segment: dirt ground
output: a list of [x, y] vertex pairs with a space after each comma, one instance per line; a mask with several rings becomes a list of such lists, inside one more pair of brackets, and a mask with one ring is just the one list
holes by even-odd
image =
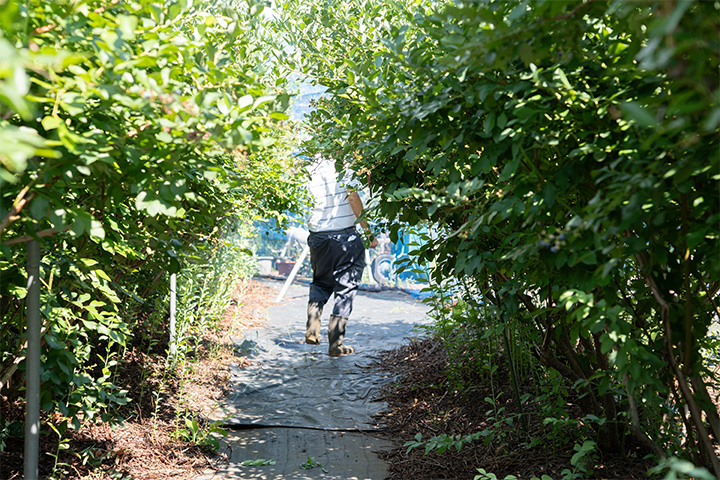
[[[227, 394], [231, 364], [243, 365], [248, 359], [236, 356], [230, 336], [239, 329], [252, 327], [264, 321], [263, 312], [271, 300], [266, 288], [251, 281], [246, 287], [239, 286], [217, 330], [209, 332], [197, 348], [192, 359], [186, 363], [186, 368], [167, 372], [163, 355], [145, 353], [137, 346], [132, 346], [121, 360], [116, 383], [128, 391], [132, 402], [120, 412], [125, 421], [113, 427], [103, 423], [90, 423], [77, 430], [68, 429], [60, 443], [56, 434], [44, 429], [41, 435], [40, 477], [72, 480], [81, 479], [189, 480], [209, 467], [214, 467], [228, 460], [222, 455], [218, 455], [202, 443], [211, 427], [203, 421]], [[20, 431], [10, 431], [4, 439], [4, 448], [0, 448], [0, 480], [14, 480], [23, 478], [23, 458], [24, 442], [21, 424], [24, 414], [24, 404], [18, 402], [11, 404], [0, 396], [0, 418], [9, 424], [20, 425]], [[187, 441], [188, 434], [194, 431], [187, 428], [185, 420], [198, 422], [196, 442]], [[155, 351], [164, 352], [167, 339], [158, 339], [159, 343]], [[45, 417], [41, 421], [45, 425], [52, 419]]]
[[[380, 454], [390, 465], [391, 479], [473, 479], [481, 468], [502, 480], [508, 474], [523, 480], [546, 475], [556, 480], [563, 478], [624, 479], [643, 479], [653, 463], [643, 459], [645, 452], [633, 445], [626, 445], [627, 456], [601, 454], [586, 472], [572, 470], [570, 459], [575, 452], [573, 443], [549, 443], [541, 417], [532, 404], [525, 403], [523, 410], [527, 419], [527, 429], [515, 418], [512, 424], [502, 420], [517, 415], [518, 411], [509, 377], [500, 375], [494, 376], [492, 385], [484, 378], [474, 378], [477, 374], [469, 373], [463, 381], [474, 387], [463, 391], [453, 387], [453, 382], [448, 377], [448, 356], [440, 341], [434, 338], [427, 338], [396, 350], [385, 352], [375, 367], [389, 370], [402, 375], [398, 381], [385, 387], [382, 397], [390, 406], [378, 415], [376, 420], [384, 425], [386, 433], [395, 441], [396, 449]], [[491, 431], [495, 433], [463, 445], [460, 451], [451, 445], [443, 454], [433, 450], [426, 455], [424, 445], [410, 450], [406, 443], [414, 441], [416, 435], [421, 434], [424, 442], [433, 437], [453, 436], [457, 439], [482, 431]], [[487, 400], [496, 397], [494, 406]], [[479, 477], [488, 480], [496, 477]]]
[[[245, 366], [251, 361], [236, 354], [231, 337], [238, 330], [260, 324], [273, 297], [267, 287], [258, 282], [250, 282], [249, 286], [236, 292], [233, 303], [222, 320], [220, 329], [208, 335], [185, 371], [167, 375], [163, 359], [132, 349], [126, 354], [119, 376], [133, 399], [139, 399], [123, 412], [126, 421], [113, 429], [105, 424], [89, 424], [77, 431], [69, 430], [59, 449], [57, 436], [49, 433], [42, 436], [41, 477], [48, 478], [55, 470], [55, 479], [85, 479], [190, 480], [201, 472], [227, 465], [228, 457], [200, 444], [212, 427], [203, 422], [226, 395], [229, 387], [230, 365]], [[540, 418], [526, 405], [528, 428], [524, 431], [518, 423], [498, 426], [495, 408], [503, 408], [506, 413], [517, 413], [508, 379], [497, 376], [492, 384], [467, 378], [476, 387], [462, 391], [453, 388], [447, 374], [448, 357], [438, 339], [427, 338], [384, 353], [374, 367], [392, 372], [399, 379], [384, 388], [380, 399], [389, 405], [376, 418], [396, 448], [380, 454], [390, 465], [391, 479], [473, 479], [480, 467], [502, 478], [509, 473], [522, 478], [545, 475], [559, 480], [570, 463], [574, 445], [533, 443], [530, 438], [541, 437], [544, 427]], [[628, 445], [629, 457], [601, 456], [588, 478], [643, 479], [650, 464], [642, 460], [643, 451]], [[466, 435], [485, 430], [494, 425], [495, 435], [464, 445], [460, 451], [452, 447], [443, 453], [431, 452], [425, 455], [425, 447], [410, 449], [405, 444], [421, 433], [423, 440], [444, 435]], [[5, 437], [5, 445], [0, 454], [0, 479], [13, 480], [22, 478], [23, 442], [20, 433]], [[0, 417], [9, 422], [22, 419], [22, 404], [9, 404], [0, 397]], [[178, 437], [186, 421], [197, 421], [197, 434], [194, 443]], [[494, 393], [497, 400], [494, 408], [486, 402]]]

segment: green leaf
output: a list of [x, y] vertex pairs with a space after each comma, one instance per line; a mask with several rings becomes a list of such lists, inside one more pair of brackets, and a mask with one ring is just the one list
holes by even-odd
[[83, 211], [78, 211], [70, 228], [76, 236], [80, 236], [90, 231], [92, 227], [92, 217], [87, 213]]
[[570, 90], [573, 88], [572, 87], [567, 78], [567, 77], [562, 69], [558, 68], [555, 71], [555, 73], [558, 77], [563, 85], [566, 89]]
[[556, 196], [557, 190], [554, 184], [549, 182], [544, 185], [543, 191], [543, 199], [548, 208], [552, 208], [555, 203]]
[[582, 255], [580, 261], [585, 264], [590, 265], [596, 265], [597, 263], [597, 256], [595, 252], [593, 250]]
[[249, 107], [253, 105], [254, 100], [252, 96], [250, 95], [245, 95], [238, 99], [238, 100], [236, 104], [236, 108], [237, 108], [241, 111], [247, 110]]
[[105, 239], [105, 231], [101, 223], [93, 219], [89, 230], [90, 236], [99, 239]]
[[40, 220], [46, 218], [48, 214], [49, 202], [45, 197], [39, 196], [34, 198], [30, 204], [30, 212], [32, 217], [36, 220]]
[[52, 116], [47, 116], [42, 119], [41, 123], [44, 129], [49, 131], [58, 128], [58, 126], [63, 122], [60, 118]]
[[514, 158], [504, 167], [502, 172], [499, 178], [500, 181], [505, 181], [511, 178], [516, 172], [520, 164], [521, 158], [519, 155]]
[[116, 17], [118, 24], [122, 34], [122, 38], [126, 40], [132, 40], [135, 36], [135, 31], [138, 25], [138, 18], [135, 16], [125, 15], [121, 14]]
[[444, 46], [458, 47], [462, 46], [465, 42], [465, 38], [463, 35], [455, 34], [450, 34], [445, 36], [440, 40], [441, 44], [446, 45]]
[[639, 127], [653, 127], [657, 126], [657, 122], [652, 114], [645, 108], [636, 102], [632, 101], [621, 104], [621, 108], [628, 118], [636, 123]]
[[495, 125], [495, 113], [493, 112], [489, 112], [485, 117], [483, 124], [484, 131], [489, 134], [491, 134], [493, 129]]

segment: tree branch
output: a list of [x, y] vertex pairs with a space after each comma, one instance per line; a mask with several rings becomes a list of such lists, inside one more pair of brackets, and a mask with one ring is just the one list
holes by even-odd
[[[17, 369], [20, 363], [27, 358], [23, 355], [20, 355], [23, 350], [28, 348], [28, 342], [26, 341], [20, 349], [15, 353], [13, 361], [11, 365], [5, 369], [0, 376], [0, 391], [9, 385], [9, 381]], [[48, 321], [45, 321], [42, 327], [40, 332], [41, 338], [47, 329], [48, 325]]]
[[630, 430], [637, 440], [654, 452], [658, 457], [663, 458], [665, 457], [663, 450], [650, 438], [640, 426], [641, 425], [637, 404], [633, 393], [630, 388], [628, 375], [626, 373], [623, 377], [624, 383], [631, 415]]
[[579, 5], [569, 12], [565, 14], [558, 15], [553, 18], [554, 21], [566, 20], [574, 16], [582, 9], [586, 7], [596, 0], [587, 0]]
[[690, 378], [691, 383], [693, 386], [695, 394], [705, 405], [709, 406], [709, 408], [702, 408], [707, 417], [707, 421], [711, 428], [716, 439], [720, 440], [720, 416], [707, 390], [707, 387], [700, 377], [695, 376]]
[[720, 461], [715, 453], [707, 431], [702, 420], [702, 414], [696, 402], [683, 373], [678, 366], [672, 351], [672, 331], [669, 318], [669, 305], [662, 295], [653, 278], [645, 270], [645, 263], [639, 253], [636, 257], [639, 264], [641, 274], [645, 279], [661, 309], [661, 313], [664, 329], [664, 337], [667, 360], [671, 367], [691, 415], [691, 420], [697, 430], [698, 440], [705, 453], [705, 457], [709, 460], [716, 476], [720, 479]]
[[9, 224], [19, 219], [19, 214], [23, 207], [35, 197], [35, 193], [31, 194], [26, 199], [25, 196], [29, 190], [30, 186], [25, 186], [19, 193], [13, 202], [13, 206], [8, 213], [0, 222], [0, 235], [5, 229]]
[[[533, 303], [531, 297], [521, 292], [517, 292], [516, 294], [525, 307], [527, 308], [530, 313], [534, 312], [537, 308]], [[501, 280], [505, 282], [509, 282], [509, 278], [501, 273], [497, 273], [497, 275]]]
[[635, 257], [638, 264], [640, 273], [645, 280], [660, 308], [664, 331], [664, 340], [667, 360], [677, 380], [680, 390], [690, 412], [691, 420], [697, 430], [698, 440], [712, 466], [715, 475], [720, 479], [720, 461], [715, 453], [707, 431], [702, 420], [702, 415], [683, 373], [678, 366], [672, 348], [672, 331], [669, 316], [669, 304], [664, 298], [652, 275], [646, 271], [647, 262], [645, 257], [641, 251]]
[[38, 231], [35, 236], [27, 235], [16, 237], [4, 242], [5, 245], [10, 245], [28, 242], [37, 238], [49, 237], [60, 232], [54, 228], [50, 228], [44, 230]]
[[685, 292], [684, 305], [684, 351], [682, 359], [683, 361], [683, 371], [686, 375], [690, 372], [693, 338], [693, 324], [692, 320], [693, 304], [692, 300], [690, 251], [687, 247], [688, 225], [690, 221], [689, 216], [688, 206], [689, 201], [686, 194], [680, 194], [681, 218], [681, 228], [682, 248], [681, 252], [683, 253], [682, 266], [683, 284]]

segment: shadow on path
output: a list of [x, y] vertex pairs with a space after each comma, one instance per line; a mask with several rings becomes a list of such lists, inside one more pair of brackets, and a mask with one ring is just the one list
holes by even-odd
[[[265, 326], [245, 331], [241, 337], [235, 339], [238, 355], [247, 357], [252, 363], [246, 368], [233, 367], [231, 391], [218, 418], [223, 418], [231, 431], [226, 441], [230, 458], [229, 465], [216, 472], [209, 472], [199, 478], [296, 479], [314, 478], [335, 479], [384, 479], [387, 474], [387, 465], [373, 453], [389, 446], [388, 441], [374, 434], [373, 414], [386, 407], [385, 403], [372, 401], [382, 385], [393, 380], [390, 376], [367, 368], [381, 351], [396, 348], [420, 333], [415, 326], [430, 323], [426, 317], [427, 307], [405, 293], [392, 291], [359, 292], [348, 324], [345, 343], [355, 348], [356, 354], [342, 357], [330, 357], [327, 352], [327, 323], [332, 307], [332, 300], [324, 309], [321, 345], [305, 345], [304, 340], [308, 286], [292, 285], [282, 302], [268, 308], [268, 321]], [[273, 465], [248, 466], [241, 463], [258, 459], [273, 460]], [[265, 284], [279, 291], [282, 282], [265, 280]]]

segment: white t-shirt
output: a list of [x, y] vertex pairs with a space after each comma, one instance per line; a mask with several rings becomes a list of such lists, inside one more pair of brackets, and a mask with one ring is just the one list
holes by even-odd
[[353, 226], [357, 220], [348, 201], [347, 187], [355, 187], [354, 183], [351, 178], [350, 172], [346, 172], [345, 178], [339, 180], [334, 161], [326, 159], [319, 159], [309, 166], [310, 180], [307, 188], [314, 200], [314, 204], [309, 213], [307, 220], [307, 225], [310, 232], [318, 232], [340, 230]]

